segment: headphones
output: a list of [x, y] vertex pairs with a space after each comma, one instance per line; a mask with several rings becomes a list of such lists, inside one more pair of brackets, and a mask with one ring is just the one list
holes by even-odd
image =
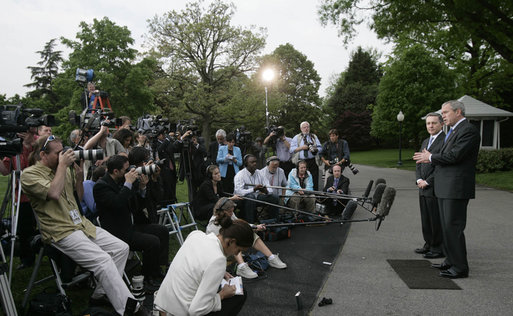
[[214, 211], [218, 211], [223, 210], [223, 206], [229, 201], [229, 198], [225, 197], [224, 197], [220, 199], [224, 199], [224, 200], [220, 205], [219, 207], [214, 210]]
[[244, 166], [247, 167], [247, 160], [251, 157], [256, 157], [252, 154], [246, 154], [243, 158]]
[[209, 179], [212, 179], [213, 177], [213, 173], [216, 167], [217, 169], [218, 167], [218, 166], [214, 164], [210, 164], [212, 165], [207, 166], [205, 173], [206, 173], [206, 177]]
[[272, 157], [268, 157], [266, 161], [266, 165], [269, 166], [269, 164], [273, 161], [279, 161], [279, 158], [276, 156], [270, 156]]
[[299, 165], [301, 164], [305, 164], [307, 165], [307, 169], [308, 169], [308, 165], [306, 161], [307, 160], [299, 160], [296, 165], [296, 173], [298, 176], [299, 172]]

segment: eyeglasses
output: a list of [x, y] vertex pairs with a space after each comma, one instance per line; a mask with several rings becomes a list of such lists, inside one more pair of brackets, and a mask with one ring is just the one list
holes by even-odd
[[50, 142], [55, 140], [55, 136], [54, 135], [50, 135], [46, 140], [42, 148], [41, 147], [41, 151], [46, 151], [46, 147], [48, 144]]

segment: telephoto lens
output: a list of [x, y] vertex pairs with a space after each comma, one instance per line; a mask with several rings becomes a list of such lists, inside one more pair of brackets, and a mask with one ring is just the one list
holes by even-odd
[[74, 151], [75, 159], [78, 160], [82, 160], [80, 159], [87, 160], [92, 160], [90, 161], [100, 160], [104, 158], [104, 154], [102, 149], [93, 149], [89, 150], [78, 150]]
[[154, 164], [150, 165], [149, 165], [136, 168], [136, 170], [139, 174], [150, 175], [151, 175], [157, 172], [158, 170], [158, 166]]

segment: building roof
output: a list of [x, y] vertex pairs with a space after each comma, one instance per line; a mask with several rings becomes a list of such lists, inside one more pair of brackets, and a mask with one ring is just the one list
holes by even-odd
[[507, 117], [513, 116], [513, 112], [506, 111], [492, 106], [469, 96], [465, 95], [457, 100], [461, 102], [465, 105], [465, 117]]

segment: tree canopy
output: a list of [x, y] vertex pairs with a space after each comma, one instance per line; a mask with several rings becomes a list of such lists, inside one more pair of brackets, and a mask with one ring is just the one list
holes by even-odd
[[238, 80], [254, 69], [257, 56], [265, 44], [265, 30], [232, 26], [231, 21], [236, 7], [232, 4], [226, 4], [218, 0], [211, 2], [206, 8], [203, 1], [188, 3], [182, 12], [172, 11], [153, 18], [149, 23], [148, 43], [152, 50], [151, 55], [158, 59], [163, 71], [155, 87], [157, 102], [172, 116], [186, 117], [198, 119], [202, 126], [202, 135], [208, 139], [211, 125], [217, 122], [229, 122], [232, 114], [226, 111], [232, 97], [229, 93]]

